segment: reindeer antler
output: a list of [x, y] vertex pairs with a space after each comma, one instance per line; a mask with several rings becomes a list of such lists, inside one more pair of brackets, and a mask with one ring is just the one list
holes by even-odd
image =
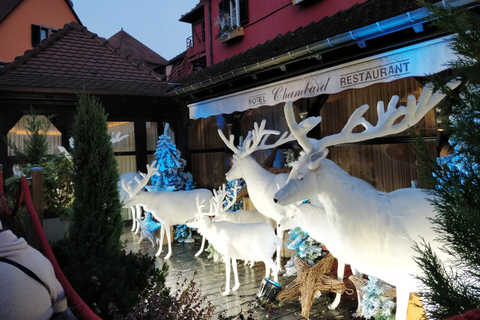
[[138, 176], [133, 179], [138, 183], [137, 187], [133, 188], [132, 189], [131, 185], [133, 181], [129, 181], [128, 185], [125, 183], [125, 179], [122, 179], [122, 186], [126, 192], [130, 195], [130, 199], [136, 196], [146, 185], [152, 176], [158, 172], [155, 167], [156, 167], [157, 161], [153, 161], [151, 165], [146, 164], [147, 170], [147, 174], [145, 174], [140, 172], [138, 173], [142, 176], [142, 180], [138, 179]]
[[[287, 102], [284, 110], [287, 123], [292, 133], [307, 154], [311, 154], [312, 150], [320, 150], [330, 146], [345, 143], [352, 143], [371, 139], [382, 136], [399, 133], [407, 129], [415, 124], [424, 117], [426, 113], [441, 101], [447, 95], [440, 90], [436, 91], [432, 96], [433, 89], [433, 85], [429, 82], [425, 86], [417, 102], [413, 95], [409, 95], [407, 101], [407, 106], [402, 106], [396, 107], [399, 100], [399, 96], [393, 96], [390, 101], [385, 112], [383, 101], [378, 101], [377, 106], [378, 121], [375, 126], [371, 125], [363, 116], [370, 106], [363, 105], [354, 111], [347, 123], [340, 133], [328, 136], [318, 140], [308, 139], [305, 134], [310, 130], [305, 130], [298, 125], [295, 120], [291, 103]], [[456, 79], [449, 82], [446, 86], [452, 90], [459, 86], [461, 81]], [[352, 133], [353, 129], [359, 125], [363, 126], [365, 130], [359, 133]], [[404, 116], [404, 117], [398, 124], [394, 124], [394, 122]]]
[[258, 123], [254, 122], [254, 130], [248, 132], [247, 136], [244, 141], [242, 146], [238, 148], [234, 145], [234, 135], [230, 135], [230, 139], [228, 141], [221, 129], [218, 129], [219, 136], [224, 142], [238, 157], [243, 158], [253, 153], [254, 151], [263, 150], [274, 148], [283, 144], [290, 141], [294, 141], [295, 137], [287, 132], [284, 132], [280, 138], [273, 144], [269, 145], [265, 145], [266, 141], [271, 134], [279, 136], [280, 132], [275, 130], [266, 130], [265, 127], [266, 121], [262, 120], [259, 128]]
[[218, 190], [218, 191], [214, 189], [213, 192], [213, 196], [210, 200], [211, 207], [212, 207], [214, 211], [214, 215], [219, 214], [223, 212], [223, 201], [225, 197], [228, 193], [225, 189], [225, 184], [223, 184]]
[[223, 203], [223, 205], [222, 212], [226, 212], [229, 209], [236, 203], [237, 199], [238, 190], [242, 188], [240, 187], [238, 187], [238, 179], [236, 179], [235, 182], [233, 189], [233, 195], [231, 195], [227, 192], [225, 196], [225, 200]]
[[205, 208], [205, 206], [204, 204], [206, 200], [204, 198], [200, 203], [199, 198], [200, 197], [197, 193], [196, 197], [196, 201], [197, 213], [198, 217], [200, 217], [203, 215], [209, 215], [210, 212], [212, 212], [212, 207], [210, 204], [210, 209], [208, 213], [203, 212], [203, 208]]

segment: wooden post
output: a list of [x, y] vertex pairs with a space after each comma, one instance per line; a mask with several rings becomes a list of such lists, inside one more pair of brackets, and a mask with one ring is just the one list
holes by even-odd
[[40, 167], [33, 167], [32, 170], [32, 199], [35, 210], [39, 217], [40, 221], [43, 227], [43, 199], [44, 201], [43, 192], [43, 169]]
[[[32, 196], [32, 200], [34, 208], [40, 220], [42, 227], [43, 225], [43, 171], [41, 167], [33, 167], [32, 170], [32, 184], [31, 188]], [[37, 238], [35, 237], [35, 233], [31, 219], [28, 213], [25, 213], [26, 217], [25, 221], [26, 223], [25, 238], [27, 242], [33, 247], [40, 250], [39, 242]]]

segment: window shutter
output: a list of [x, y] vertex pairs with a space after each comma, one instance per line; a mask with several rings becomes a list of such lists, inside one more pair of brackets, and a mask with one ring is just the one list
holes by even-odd
[[229, 6], [227, 11], [225, 7], [226, 1], [228, 6], [228, 0], [223, 0], [219, 2], [219, 16], [223, 13], [229, 12]]
[[36, 25], [31, 25], [31, 35], [32, 47], [33, 47], [40, 43], [40, 26]]
[[240, 14], [240, 26], [243, 26], [247, 24], [249, 20], [248, 13], [248, 0], [239, 0]]

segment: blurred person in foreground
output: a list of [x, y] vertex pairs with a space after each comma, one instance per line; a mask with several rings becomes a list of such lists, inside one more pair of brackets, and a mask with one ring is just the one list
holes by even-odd
[[40, 279], [45, 284], [43, 284], [17, 266], [0, 259], [0, 320], [40, 320], [55, 319], [57, 313], [64, 312], [67, 308], [67, 302], [63, 288], [55, 276], [53, 267], [49, 260], [45, 257], [37, 250], [28, 245], [24, 238], [18, 238], [12, 231], [7, 229], [8, 221], [6, 217], [0, 217], [0, 257], [12, 261], [28, 269]]

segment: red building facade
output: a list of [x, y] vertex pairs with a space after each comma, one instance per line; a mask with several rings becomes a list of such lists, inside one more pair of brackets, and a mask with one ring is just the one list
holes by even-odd
[[[447, 81], [456, 76], [444, 66], [455, 57], [448, 45], [450, 41], [448, 34], [432, 26], [428, 12], [414, 0], [321, 1], [317, 0], [274, 1], [204, 0], [180, 20], [199, 26], [200, 19], [205, 27], [202, 58], [205, 64], [191, 69], [190, 75], [175, 79], [176, 88], [167, 94], [183, 102], [189, 108], [191, 123], [189, 137], [192, 171], [199, 186], [216, 187], [225, 181], [224, 173], [228, 171], [230, 165], [228, 151], [217, 133], [218, 129], [235, 136], [236, 144], [253, 128], [254, 123], [266, 119], [267, 127], [281, 131], [287, 130], [283, 112], [284, 103], [290, 100], [295, 103], [297, 118], [322, 116], [322, 123], [312, 131], [312, 137], [319, 138], [340, 132], [355, 109], [365, 104], [371, 107], [365, 115], [373, 125], [377, 120], [376, 107], [378, 100], [388, 104], [392, 96], [399, 95], [399, 105], [405, 105], [409, 95], [419, 97], [429, 74], [441, 74]], [[367, 181], [378, 189], [387, 192], [400, 188], [410, 187], [417, 176], [409, 132], [403, 133], [374, 140], [330, 148], [329, 157], [349, 173]], [[446, 141], [433, 109], [414, 127], [426, 140], [431, 152], [438, 155]], [[454, 6], [469, 5], [470, 0], [452, 0], [447, 3]], [[259, 152], [253, 155], [260, 164], [269, 152]], [[285, 160], [283, 155], [279, 155], [274, 166], [283, 167]], [[283, 148], [298, 151], [298, 146], [291, 144]]]

